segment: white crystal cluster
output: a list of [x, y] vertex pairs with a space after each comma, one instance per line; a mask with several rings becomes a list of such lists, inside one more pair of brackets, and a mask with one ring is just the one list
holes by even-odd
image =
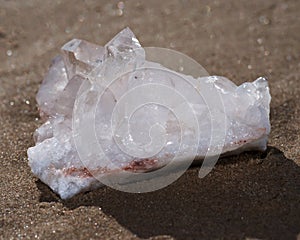
[[[219, 154], [212, 149], [218, 145], [221, 154], [236, 153], [246, 150], [265, 150], [270, 129], [269, 116], [270, 95], [267, 81], [263, 78], [237, 86], [225, 77], [211, 76], [195, 78], [174, 72], [157, 63], [146, 61], [145, 52], [132, 32], [127, 27], [103, 47], [82, 40], [74, 39], [62, 46], [62, 55], [55, 58], [37, 94], [37, 101], [44, 124], [38, 128], [34, 134], [35, 146], [28, 149], [29, 163], [33, 173], [64, 199], [69, 198], [80, 192], [90, 190], [102, 185], [97, 178], [102, 175], [113, 174], [117, 176], [123, 171], [146, 172], [163, 167], [172, 160], [189, 161], [195, 158], [204, 158], [209, 150], [211, 155]], [[99, 152], [97, 147], [100, 142], [102, 150]]]

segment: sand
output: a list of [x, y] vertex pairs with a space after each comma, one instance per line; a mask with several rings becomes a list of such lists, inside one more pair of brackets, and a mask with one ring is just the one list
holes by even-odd
[[[293, 239], [300, 238], [300, 158], [299, 153], [300, 101], [300, 2], [296, 0], [284, 1], [222, 1], [162, 0], [140, 1], [134, 0], [126, 1], [123, 13], [117, 7], [118, 1], [101, 1], [97, 0], [77, 1], [66, 0], [62, 1], [39, 0], [13, 1], [0, 0], [0, 172], [0, 239], [26, 238], [49, 239], [138, 239], [142, 238], [163, 239]], [[143, 45], [171, 48], [182, 52], [192, 57], [204, 66], [210, 74], [223, 75], [231, 79], [237, 84], [264, 76], [268, 77], [272, 96], [271, 111], [271, 132], [267, 151], [263, 153], [252, 152], [222, 159], [210, 174], [202, 180], [197, 177], [199, 167], [190, 168], [178, 181], [159, 191], [140, 195], [119, 192], [105, 187], [95, 191], [79, 195], [67, 201], [62, 201], [45, 185], [33, 176], [28, 165], [26, 149], [34, 144], [32, 134], [35, 128], [41, 124], [36, 106], [35, 95], [52, 58], [57, 55], [62, 44], [73, 38], [81, 38], [103, 45], [125, 26], [131, 27]]]

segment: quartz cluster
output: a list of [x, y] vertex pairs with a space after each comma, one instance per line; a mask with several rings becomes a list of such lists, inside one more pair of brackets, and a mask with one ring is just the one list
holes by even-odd
[[261, 77], [251, 83], [247, 82], [238, 86], [226, 78], [217, 76], [193, 77], [171, 70], [160, 64], [146, 60], [146, 53], [130, 29], [125, 28], [103, 47], [83, 40], [74, 39], [62, 46], [62, 54], [54, 59], [50, 68], [41, 85], [36, 98], [43, 123], [34, 133], [35, 146], [28, 149], [29, 164], [34, 174], [64, 199], [69, 198], [80, 192], [91, 190], [103, 185], [98, 178], [108, 174], [118, 176], [124, 172], [147, 172], [164, 167], [171, 161], [185, 162], [203, 158], [207, 155], [232, 154], [247, 150], [265, 150], [270, 129], [269, 114], [270, 95], [267, 80]]

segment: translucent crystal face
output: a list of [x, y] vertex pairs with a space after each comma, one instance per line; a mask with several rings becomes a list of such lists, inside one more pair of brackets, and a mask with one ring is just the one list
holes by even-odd
[[62, 46], [63, 57], [64, 55], [64, 60], [69, 79], [72, 79], [76, 75], [85, 76], [91, 72], [93, 68], [99, 64], [103, 61], [104, 53], [104, 47], [93, 44], [83, 40], [74, 39]]
[[[204, 163], [213, 165], [215, 160], [212, 158], [228, 152], [232, 153], [248, 150], [266, 150], [267, 136], [270, 132], [269, 115], [270, 95], [266, 79], [260, 78], [253, 82], [237, 86], [225, 77], [207, 76], [202, 67], [194, 68], [197, 64], [192, 61], [180, 68], [176, 61], [182, 62], [182, 58], [175, 59], [173, 53], [164, 56], [162, 50], [144, 50], [130, 29], [126, 28], [103, 47], [81, 40], [75, 39], [65, 44], [62, 49], [62, 56], [55, 58], [37, 94], [37, 101], [45, 123], [37, 129], [34, 135], [36, 146], [28, 149], [29, 163], [34, 174], [47, 184], [63, 198], [68, 198], [78, 193], [106, 184], [121, 190], [139, 192], [156, 190], [176, 180], [195, 158], [205, 158]], [[145, 180], [144, 175], [151, 184], [138, 185], [133, 189], [130, 183]], [[147, 54], [150, 59], [162, 59], [161, 64], [148, 61]], [[186, 71], [190, 71], [192, 75], [185, 75]], [[174, 57], [174, 62], [167, 60]], [[166, 166], [170, 166], [168, 171]]]

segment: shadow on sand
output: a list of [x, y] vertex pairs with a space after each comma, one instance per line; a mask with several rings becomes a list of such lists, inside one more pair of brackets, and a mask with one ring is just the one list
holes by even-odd
[[166, 188], [155, 192], [140, 194], [133, 194], [120, 192], [104, 187], [95, 191], [76, 196], [66, 201], [61, 200], [45, 185], [38, 181], [37, 185], [41, 192], [40, 202], [61, 201], [68, 209], [74, 209], [80, 206], [100, 206], [103, 212], [114, 218], [123, 226], [139, 237], [146, 238], [161, 235], [168, 235], [178, 239], [213, 239], [217, 238], [240, 239], [247, 237], [269, 239], [295, 239], [300, 230], [300, 168], [291, 160], [286, 158], [281, 151], [273, 147], [268, 147], [268, 151], [263, 154], [257, 153], [246, 153], [236, 156], [220, 159], [218, 164], [210, 174], [202, 180], [197, 177], [199, 167], [191, 168], [177, 181]]

